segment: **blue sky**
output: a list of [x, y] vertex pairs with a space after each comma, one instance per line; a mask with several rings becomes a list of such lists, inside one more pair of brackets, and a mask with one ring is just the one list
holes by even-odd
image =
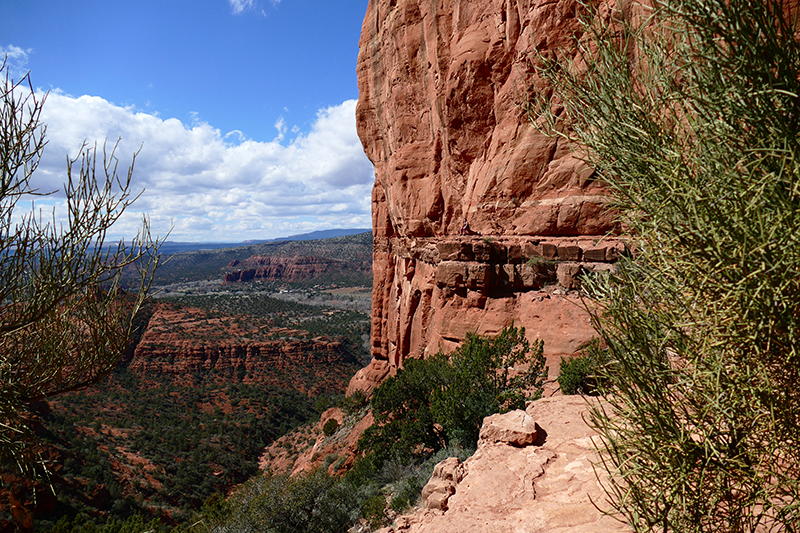
[[[17, 77], [29, 70], [36, 91], [50, 91], [43, 109], [49, 143], [36, 177], [46, 187], [57, 187], [64, 179], [66, 154], [74, 155], [85, 138], [90, 143], [122, 139], [117, 153], [125, 165], [141, 144], [134, 172], [134, 188], [146, 191], [112, 233], [117, 237], [134, 231], [142, 214], [148, 215], [156, 233], [164, 234], [172, 227], [171, 240], [231, 242], [269, 238], [333, 227], [370, 227], [369, 200], [373, 171], [355, 135], [356, 63], [359, 35], [367, 0], [0, 0], [0, 53], [8, 53], [10, 73]], [[44, 202], [59, 207], [58, 195]]]

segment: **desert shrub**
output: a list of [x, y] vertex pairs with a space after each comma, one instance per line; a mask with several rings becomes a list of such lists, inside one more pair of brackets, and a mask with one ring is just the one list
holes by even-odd
[[569, 359], [561, 358], [560, 365], [560, 373], [558, 379], [559, 387], [564, 395], [588, 394], [588, 380], [593, 370], [594, 362], [590, 356], [584, 355], [580, 355]]
[[552, 85], [531, 109], [535, 122], [569, 138], [611, 190], [637, 257], [621, 259], [618, 273], [593, 284], [595, 325], [609, 349], [610, 361], [603, 369], [610, 386], [591, 418], [606, 443], [602, 461], [611, 475], [606, 488], [616, 509], [635, 531], [714, 532], [796, 531], [800, 520], [800, 348], [800, 208], [800, 47], [797, 3], [780, 0], [666, 0], [649, 3], [620, 3], [603, 11], [588, 2], [582, 5], [583, 21], [574, 52], [537, 58], [540, 75]]
[[[29, 426], [36, 403], [97, 384], [111, 373], [133, 337], [136, 316], [146, 298], [159, 257], [160, 242], [151, 238], [147, 220], [136, 237], [126, 242], [109, 242], [108, 231], [138, 196], [132, 184], [133, 162], [126, 173], [118, 174], [117, 146], [92, 147], [85, 142], [74, 157], [67, 157], [67, 180], [62, 191], [45, 192], [31, 181], [47, 144], [42, 116], [45, 97], [37, 95], [27, 74], [14, 82], [5, 55], [0, 60], [0, 332], [0, 376], [0, 463], [24, 476], [46, 478], [49, 473], [36, 449], [41, 436]], [[27, 207], [32, 200], [59, 192], [63, 201], [63, 218], [44, 217]], [[139, 272], [128, 288], [122, 279], [124, 269]], [[133, 290], [125, 295], [122, 287]]]
[[320, 469], [309, 474], [293, 477], [286, 475], [263, 475], [250, 480], [232, 496], [228, 504], [229, 512], [223, 513], [224, 517], [205, 515], [212, 529], [219, 531], [291, 533], [300, 531], [312, 533], [340, 533], [346, 531], [355, 521], [360, 513], [361, 502], [357, 499], [357, 491], [343, 479], [328, 475], [324, 470]]
[[[535, 342], [533, 348], [524, 336], [524, 328], [505, 328], [495, 339], [469, 334], [463, 344], [451, 354], [438, 353], [424, 360], [408, 359], [394, 377], [389, 378], [375, 390], [371, 401], [376, 423], [367, 430], [359, 444], [378, 460], [398, 459], [406, 461], [414, 457], [424, 457], [452, 443], [471, 448], [476, 445], [483, 418], [494, 413], [525, 407], [525, 400], [539, 398], [546, 370], [541, 341]], [[528, 371], [514, 375], [511, 369], [525, 363], [530, 363]]]
[[338, 430], [339, 426], [339, 422], [335, 419], [331, 418], [324, 424], [323, 429], [323, 434], [327, 437], [332, 435]]
[[353, 414], [359, 411], [368, 405], [368, 401], [364, 391], [358, 390], [349, 396], [346, 396], [341, 402], [341, 408], [348, 414]]
[[161, 525], [158, 519], [146, 518], [140, 514], [136, 514], [124, 520], [111, 517], [104, 525], [98, 525], [88, 519], [84, 516], [79, 516], [71, 519], [66, 517], [61, 518], [49, 531], [51, 533], [140, 533], [144, 531], [159, 532], [164, 532], [168, 529]]
[[384, 524], [388, 518], [386, 507], [386, 496], [381, 492], [377, 492], [361, 502], [361, 515], [369, 524], [371, 528], [377, 528]]
[[579, 355], [570, 359], [561, 358], [560, 365], [560, 373], [558, 379], [559, 387], [563, 394], [570, 395], [580, 394], [585, 395], [593, 395], [597, 394], [599, 375], [603, 364], [607, 358], [606, 350], [601, 348], [598, 340], [594, 339], [591, 343], [582, 349]]
[[[480, 428], [485, 417], [495, 413], [525, 408], [526, 401], [538, 399], [542, 393], [543, 382], [547, 375], [542, 341], [535, 341], [532, 346], [525, 336], [524, 328], [506, 328], [494, 338], [469, 334], [463, 344], [450, 354], [444, 386], [434, 391], [431, 406], [436, 422], [443, 427], [448, 443], [458, 444], [464, 447], [473, 447], [477, 444]], [[516, 375], [513, 369], [523, 364], [529, 364], [528, 371]]]

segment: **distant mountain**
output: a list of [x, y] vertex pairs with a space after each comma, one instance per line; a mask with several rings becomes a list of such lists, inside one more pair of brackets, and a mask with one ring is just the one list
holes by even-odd
[[285, 241], [296, 241], [315, 240], [354, 235], [371, 232], [371, 228], [352, 228], [350, 229], [337, 229], [321, 230], [303, 234], [292, 235], [287, 237], [278, 238], [270, 240], [246, 241], [242, 244], [259, 243]]
[[226, 248], [234, 248], [256, 244], [261, 244], [275, 242], [300, 241], [315, 240], [354, 235], [371, 232], [369, 228], [353, 228], [349, 229], [336, 229], [322, 230], [272, 239], [260, 240], [247, 240], [235, 243], [229, 242], [195, 242], [167, 241], [161, 245], [161, 253], [169, 255], [177, 253], [196, 251], [214, 250]]
[[[166, 261], [158, 268], [155, 284], [160, 286], [175, 283], [221, 279], [231, 270], [259, 267], [248, 263], [248, 259], [253, 258], [251, 262], [264, 262], [263, 257], [306, 258], [311, 257], [337, 263], [346, 263], [335, 269], [327, 269], [326, 275], [313, 283], [343, 283], [362, 286], [371, 286], [372, 246], [372, 235], [369, 231], [341, 236], [313, 239], [307, 237], [326, 232], [317, 232], [303, 236], [260, 243], [240, 244], [228, 244], [216, 243], [204, 245], [200, 243], [166, 243], [161, 252]], [[184, 249], [174, 248], [175, 244], [188, 246]], [[361, 230], [326, 230], [335, 231], [353, 232]]]

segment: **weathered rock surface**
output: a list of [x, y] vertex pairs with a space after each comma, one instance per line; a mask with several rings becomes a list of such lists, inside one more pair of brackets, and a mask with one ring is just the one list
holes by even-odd
[[382, 529], [382, 533], [398, 532], [417, 533], [507, 533], [605, 533], [629, 531], [625, 526], [613, 518], [600, 513], [594, 505], [604, 506], [605, 496], [591, 464], [597, 459], [593, 441], [597, 436], [581, 419], [588, 406], [582, 398], [573, 396], [560, 396], [538, 400], [528, 405], [526, 419], [518, 413], [500, 416], [503, 426], [513, 426], [517, 420], [520, 433], [533, 419], [540, 430], [534, 444], [521, 446], [499, 440], [482, 438], [474, 455], [462, 464], [451, 458], [437, 466], [438, 474], [434, 474], [424, 507], [409, 515], [398, 517], [393, 526]]
[[[259, 460], [259, 468], [266, 471], [296, 475], [310, 472], [326, 464], [328, 472], [332, 475], [341, 474], [351, 468], [360, 453], [358, 447], [358, 441], [364, 431], [375, 422], [370, 410], [364, 410], [349, 414], [338, 408], [330, 408], [322, 414], [319, 422], [312, 426], [304, 426], [281, 437], [265, 449]], [[329, 419], [336, 419], [339, 425], [335, 432], [325, 436], [323, 429]]]
[[[366, 152], [375, 166], [376, 181], [373, 191], [374, 274], [372, 356], [395, 370], [406, 357], [419, 357], [457, 345], [468, 331], [493, 335], [512, 323], [526, 327], [529, 338], [542, 337], [549, 361], [572, 353], [594, 334], [575, 296], [562, 293], [576, 287], [579, 273], [608, 270], [624, 248], [616, 239], [605, 236], [616, 227], [601, 184], [591, 179], [593, 173], [562, 140], [544, 135], [531, 125], [521, 107], [544, 86], [532, 67], [532, 55], [566, 48], [578, 27], [575, 0], [490, 0], [469, 3], [450, 0], [370, 0], [362, 30], [358, 63], [359, 99], [356, 124]], [[373, 366], [351, 383], [351, 389], [369, 390], [377, 367]]]
[[533, 444], [536, 440], [538, 434], [535, 421], [524, 410], [517, 410], [506, 413], [498, 413], [487, 417], [484, 421], [479, 434], [479, 443], [503, 443], [520, 447]]
[[460, 460], [454, 456], [439, 463], [435, 466], [431, 478], [423, 488], [421, 495], [425, 508], [446, 511], [449, 498], [455, 493], [457, 484], [460, 483], [466, 473]]

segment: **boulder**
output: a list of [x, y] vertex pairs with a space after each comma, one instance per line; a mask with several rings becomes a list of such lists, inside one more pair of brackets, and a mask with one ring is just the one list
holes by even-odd
[[525, 446], [533, 444], [536, 440], [537, 436], [536, 424], [531, 416], [522, 410], [515, 410], [502, 414], [498, 413], [485, 418], [480, 431], [478, 446], [494, 443], [503, 443], [515, 446]]
[[451, 457], [439, 463], [435, 466], [432, 476], [421, 492], [425, 508], [443, 511], [447, 511], [447, 501], [456, 491], [455, 487], [463, 479], [465, 472], [462, 463], [457, 457]]
[[[439, 464], [426, 489], [425, 506], [397, 518], [392, 526], [382, 529], [380, 533], [500, 533], [515, 532], [538, 533], [622, 533], [631, 530], [614, 517], [603, 514], [601, 510], [607, 503], [601, 485], [605, 478], [601, 470], [595, 471], [593, 464], [598, 461], [594, 443], [597, 434], [583, 422], [589, 404], [579, 396], [559, 396], [530, 403], [525, 411], [527, 418], [518, 414], [502, 417], [504, 427], [520, 424], [516, 430], [523, 434], [535, 418], [542, 431], [533, 445], [511, 446], [502, 441], [490, 442], [483, 440], [476, 453], [461, 464], [454, 457]], [[490, 423], [487, 417], [484, 428]]]

